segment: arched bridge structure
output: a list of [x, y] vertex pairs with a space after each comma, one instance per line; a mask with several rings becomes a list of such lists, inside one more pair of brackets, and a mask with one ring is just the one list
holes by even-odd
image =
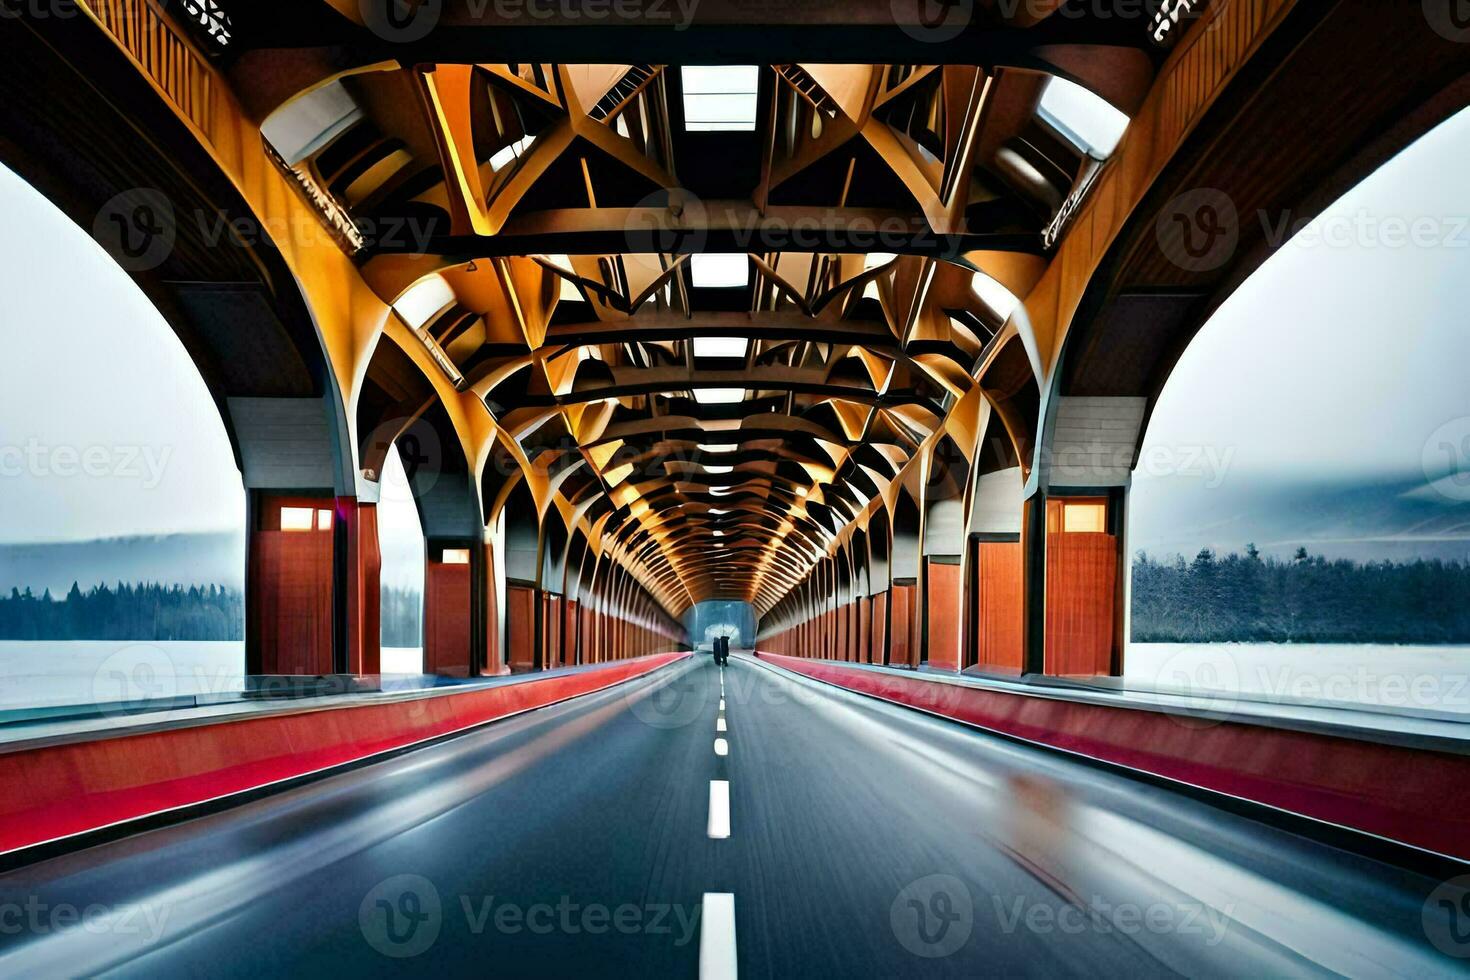
[[[608, 7], [343, 0], [78, 0], [42, 10], [0, 0], [0, 158], [93, 235], [158, 307], [193, 359], [226, 426], [247, 493], [246, 673], [357, 679], [380, 673], [378, 508], [390, 452], [402, 456], [426, 540], [424, 672], [467, 681], [457, 708], [400, 718], [391, 703], [311, 748], [313, 714], [291, 714], [291, 746], [242, 768], [199, 762], [241, 737], [222, 724], [150, 731], [148, 743], [108, 742], [113, 764], [160, 754], [188, 772], [159, 772], [160, 795], [82, 777], [87, 742], [27, 744], [29, 772], [63, 751], [70, 776], [5, 819], [6, 849], [25, 855], [141, 820], [400, 750], [537, 706], [568, 719], [612, 685], [665, 685], [739, 708], [732, 676], [801, 693], [846, 688], [1146, 775], [1148, 797], [1112, 847], [1148, 849], [1150, 811], [1181, 783], [1196, 791], [1185, 808], [1247, 803], [1350, 838], [1365, 877], [1389, 842], [1431, 862], [1468, 858], [1463, 817], [1434, 812], [1433, 797], [1464, 774], [1456, 752], [1265, 723], [1182, 725], [1168, 712], [1071, 698], [1069, 683], [1122, 674], [1130, 480], [1158, 395], [1196, 331], [1300, 225], [1470, 100], [1470, 47], [1412, 1], [1225, 0], [1155, 4], [853, 2], [812, 7], [729, 0]], [[685, 617], [706, 599], [752, 604], [763, 658], [690, 669]], [[853, 721], [835, 758], [861, 768], [909, 743], [932, 747], [934, 772], [970, 751], [930, 718], [886, 746]], [[1241, 953], [1266, 966], [1330, 963], [1351, 974], [1369, 940], [1336, 952], [1259, 923]], [[1053, 884], [1077, 870], [1058, 843], [1006, 823], [998, 846]], [[1062, 804], [1008, 759], [1006, 798], [1041, 822], [1117, 790], [1093, 787]], [[797, 957], [775, 922], [741, 919], [742, 956]], [[342, 775], [344, 805], [372, 807], [369, 768]], [[535, 757], [530, 714], [490, 737]], [[319, 800], [302, 825], [328, 843], [343, 832]], [[1394, 794], [1360, 772], [1397, 766], [1409, 789]], [[405, 791], [428, 793], [427, 777], [399, 759]], [[77, 954], [95, 968], [111, 963], [101, 946]], [[1312, 862], [1272, 837], [1270, 855]], [[561, 827], [550, 804], [525, 818]], [[1150, 950], [1170, 970], [1202, 966]], [[1341, 915], [1369, 914], [1359, 891]], [[468, 762], [444, 762], [463, 789]], [[580, 938], [570, 962], [597, 962]], [[232, 725], [288, 724], [272, 713]], [[305, 950], [294, 923], [282, 948]]]

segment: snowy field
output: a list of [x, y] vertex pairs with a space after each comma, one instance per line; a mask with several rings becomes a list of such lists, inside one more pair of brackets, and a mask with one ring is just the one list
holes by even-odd
[[[109, 702], [237, 692], [243, 689], [244, 649], [242, 642], [179, 641], [171, 642], [111, 641], [0, 641], [0, 709]], [[421, 648], [383, 648], [381, 666], [384, 674], [419, 674], [423, 668]]]
[[1124, 658], [1125, 678], [1131, 682], [1170, 691], [1247, 697], [1253, 700], [1363, 704], [1426, 713], [1470, 716], [1470, 646], [1298, 645], [1268, 644], [1129, 644]]

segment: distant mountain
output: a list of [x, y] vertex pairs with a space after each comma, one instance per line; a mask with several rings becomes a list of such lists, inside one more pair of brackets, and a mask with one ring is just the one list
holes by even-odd
[[1470, 561], [1470, 500], [1458, 499], [1452, 488], [1430, 485], [1422, 476], [1362, 481], [1288, 482], [1233, 473], [1227, 481], [1215, 489], [1185, 477], [1138, 479], [1130, 505], [1129, 547], [1133, 552], [1146, 551], [1158, 559], [1176, 554], [1191, 558], [1203, 547], [1224, 555], [1254, 542], [1264, 554], [1287, 558], [1300, 546], [1331, 559], [1411, 561], [1418, 558]]
[[74, 542], [0, 544], [0, 591], [31, 588], [38, 597], [47, 587], [58, 598], [65, 594], [75, 580], [85, 589], [96, 584], [151, 582], [188, 585], [214, 584], [242, 590], [244, 582], [244, 536], [240, 531], [115, 538]]

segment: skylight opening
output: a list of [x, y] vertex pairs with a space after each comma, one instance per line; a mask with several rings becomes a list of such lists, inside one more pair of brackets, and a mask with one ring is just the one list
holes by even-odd
[[729, 404], [738, 403], [744, 400], [745, 394], [744, 389], [736, 388], [702, 388], [693, 390], [694, 399], [701, 404]]
[[394, 309], [411, 329], [418, 331], [436, 314], [454, 301], [454, 292], [442, 276], [434, 275], [421, 280], [409, 287], [394, 305]]
[[747, 353], [748, 341], [743, 338], [717, 337], [696, 337], [693, 341], [695, 357], [739, 358], [744, 359]]
[[720, 288], [743, 287], [749, 283], [749, 261], [744, 253], [698, 253], [690, 257], [691, 274], [693, 286], [703, 288]]
[[755, 127], [759, 78], [758, 67], [753, 65], [734, 66], [685, 66], [681, 70], [685, 124], [686, 131], [753, 131]]
[[1129, 118], [1095, 93], [1063, 78], [1054, 77], [1049, 80], [1042, 96], [1038, 112], [1043, 121], [1085, 153], [1097, 160], [1107, 160], [1116, 149], [1130, 122]]
[[732, 472], [734, 467], [730, 465], [710, 465], [706, 464], [702, 467], [706, 473], [718, 475]]
[[697, 448], [703, 452], [718, 453], [735, 452], [738, 448], [738, 444], [728, 443], [722, 444], [697, 444]]
[[976, 272], [972, 278], [972, 292], [1003, 321], [1007, 321], [1020, 303], [1019, 299], [997, 280], [982, 272]]
[[489, 163], [494, 172], [499, 172], [519, 158], [529, 147], [534, 141], [535, 135], [527, 135], [495, 152], [490, 158]]

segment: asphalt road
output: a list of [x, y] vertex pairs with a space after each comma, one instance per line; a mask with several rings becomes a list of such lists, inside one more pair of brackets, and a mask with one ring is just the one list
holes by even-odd
[[[1441, 955], [1425, 936], [1457, 942], [1457, 910], [1429, 900], [1437, 882], [1333, 849], [1169, 791], [793, 676], [736, 656], [722, 674], [706, 656], [617, 689], [530, 713], [427, 748], [196, 820], [82, 851], [0, 876], [0, 976], [423, 976], [694, 977], [732, 953], [744, 977], [1171, 975], [1446, 975], [1470, 963]], [[711, 814], [711, 781], [728, 784], [728, 838]]]

